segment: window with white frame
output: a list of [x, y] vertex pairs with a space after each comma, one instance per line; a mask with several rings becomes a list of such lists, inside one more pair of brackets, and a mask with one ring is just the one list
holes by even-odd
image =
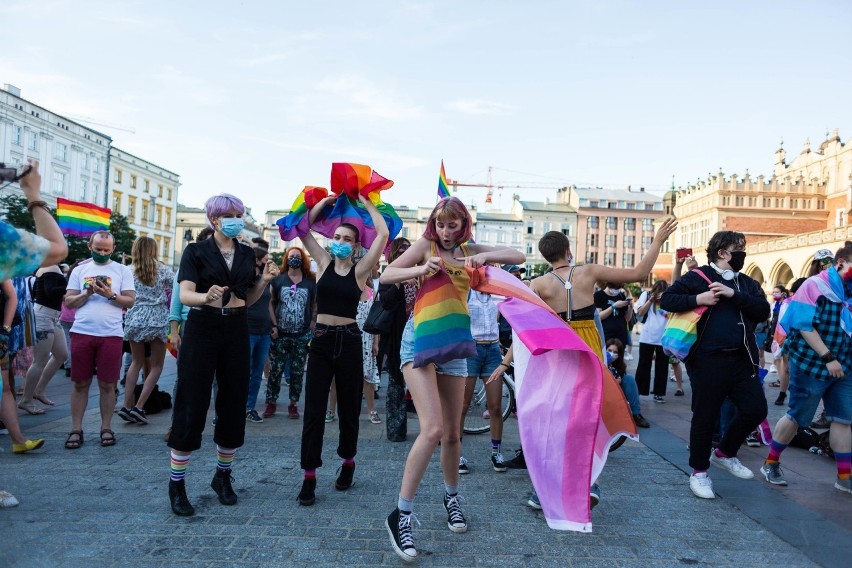
[[569, 236], [570, 236], [570, 225], [566, 223], [563, 223], [561, 227], [561, 231], [564, 235]]
[[520, 244], [521, 242], [521, 234], [518, 232], [513, 232], [512, 239], [513, 244]]
[[622, 266], [625, 267], [633, 267], [634, 265], [634, 254], [632, 253], [624, 253], [623, 256]]
[[54, 170], [52, 178], [53, 179], [52, 188], [53, 193], [57, 195], [64, 195], [65, 181], [65, 173]]
[[23, 128], [19, 126], [14, 126], [12, 130], [12, 144], [19, 146], [22, 146]]
[[499, 231], [497, 234], [497, 243], [500, 244], [505, 244], [506, 242], [506, 232], [504, 231]]
[[635, 230], [636, 226], [636, 218], [625, 218], [624, 221], [624, 229], [627, 230]]
[[86, 169], [88, 169], [88, 154], [84, 152], [81, 155], [81, 168], [85, 170]]
[[618, 227], [618, 218], [616, 217], [611, 216], [606, 218], [606, 228], [609, 229], [617, 229]]
[[615, 264], [616, 253], [612, 252], [608, 252], [604, 254], [604, 265], [609, 266], [614, 266]]
[[635, 248], [635, 236], [633, 235], [624, 235], [623, 243], [623, 247], [627, 249], [631, 249]]
[[67, 147], [64, 143], [56, 142], [54, 144], [54, 156], [53, 156], [55, 160], [63, 161], [67, 161]]
[[87, 198], [88, 188], [88, 180], [85, 178], [81, 178], [80, 185], [80, 197], [84, 202]]
[[837, 209], [835, 212], [835, 226], [839, 228], [846, 225], [846, 211], [843, 209]]
[[115, 169], [113, 178], [115, 183], [121, 183], [122, 181], [122, 171], [119, 169]]
[[608, 247], [613, 247], [613, 249], [616, 245], [616, 235], [612, 234], [610, 234], [605, 236], [605, 246]]
[[596, 252], [587, 252], [586, 257], [586, 263], [595, 264], [598, 262], [598, 253]]
[[38, 134], [35, 132], [31, 132], [30, 135], [28, 147], [31, 150], [37, 151], [38, 141]]
[[526, 248], [526, 253], [527, 255], [531, 255], [533, 251], [533, 248], [531, 243], [527, 243]]
[[135, 175], [131, 175], [130, 178], [130, 187], [134, 189], [137, 187], [137, 176]]
[[643, 218], [642, 223], [642, 230], [645, 231], [652, 231], [654, 230], [653, 223], [653, 219], [649, 218]]
[[543, 233], [546, 233], [550, 231], [551, 229], [551, 223], [549, 222], [544, 222], [543, 225]]
[[96, 173], [100, 173], [100, 159], [96, 156], [93, 160], [93, 171]]
[[591, 229], [597, 229], [599, 226], [599, 217], [597, 216], [589, 216], [587, 219], [587, 227]]

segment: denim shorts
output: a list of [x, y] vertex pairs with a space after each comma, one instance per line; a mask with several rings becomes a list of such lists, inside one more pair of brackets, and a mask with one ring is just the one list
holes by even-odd
[[[407, 364], [413, 362], [414, 358], [414, 329], [413, 318], [410, 318], [407, 322], [402, 336], [400, 354], [400, 370]], [[435, 363], [436, 373], [446, 375], [464, 377], [468, 377], [467, 359], [455, 359], [441, 364]]]
[[502, 353], [499, 342], [493, 343], [476, 343], [477, 354], [466, 359], [468, 377], [489, 377], [493, 372], [502, 362]]
[[809, 426], [816, 412], [819, 402], [823, 399], [826, 419], [847, 425], [852, 423], [852, 377], [847, 376], [843, 379], [831, 378], [825, 379], [812, 377], [800, 371], [791, 360], [790, 365], [789, 408], [786, 416], [802, 427]]

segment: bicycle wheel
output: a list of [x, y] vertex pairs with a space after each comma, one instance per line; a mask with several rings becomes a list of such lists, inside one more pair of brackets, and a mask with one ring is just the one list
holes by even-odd
[[[470, 405], [467, 412], [464, 417], [464, 424], [463, 431], [467, 434], [480, 434], [490, 431], [490, 426], [489, 419], [485, 413], [487, 409], [485, 389], [484, 383], [481, 379], [477, 379]], [[503, 420], [505, 421], [515, 409], [515, 401], [514, 384], [511, 378], [504, 372], [502, 379], [501, 414]]]
[[622, 435], [614, 442], [610, 445], [608, 452], [612, 452], [616, 450], [623, 445], [626, 440], [628, 439], [627, 437]]

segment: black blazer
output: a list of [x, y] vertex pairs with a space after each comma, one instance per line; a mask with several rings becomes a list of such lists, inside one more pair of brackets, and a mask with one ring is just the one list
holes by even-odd
[[182, 255], [178, 278], [179, 283], [186, 280], [196, 283], [196, 292], [205, 293], [214, 285], [228, 286], [230, 292], [240, 299], [246, 300], [248, 289], [252, 287], [256, 281], [255, 258], [253, 250], [248, 246], [233, 239], [235, 252], [232, 266], [230, 271], [213, 237], [198, 243], [190, 243]]

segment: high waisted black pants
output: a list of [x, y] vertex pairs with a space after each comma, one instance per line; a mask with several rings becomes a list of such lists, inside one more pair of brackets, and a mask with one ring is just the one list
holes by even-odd
[[218, 382], [218, 390], [215, 402], [217, 420], [214, 431], [214, 440], [217, 445], [226, 448], [237, 448], [243, 446], [245, 430], [245, 407], [248, 393], [249, 375], [249, 338], [246, 314], [228, 316], [192, 309], [189, 313], [184, 329], [178, 364], [178, 376], [169, 446], [177, 451], [193, 451], [199, 449], [209, 407], [214, 376]]
[[346, 459], [354, 458], [357, 452], [357, 442], [359, 430], [359, 421], [363, 392], [363, 360], [361, 332], [355, 323], [344, 326], [329, 326], [317, 324], [312, 340], [308, 357], [301, 451], [301, 469], [315, 469], [322, 466], [321, 458], [325, 423], [324, 419], [327, 406], [331, 381], [335, 379], [340, 433], [337, 452], [340, 457]]

